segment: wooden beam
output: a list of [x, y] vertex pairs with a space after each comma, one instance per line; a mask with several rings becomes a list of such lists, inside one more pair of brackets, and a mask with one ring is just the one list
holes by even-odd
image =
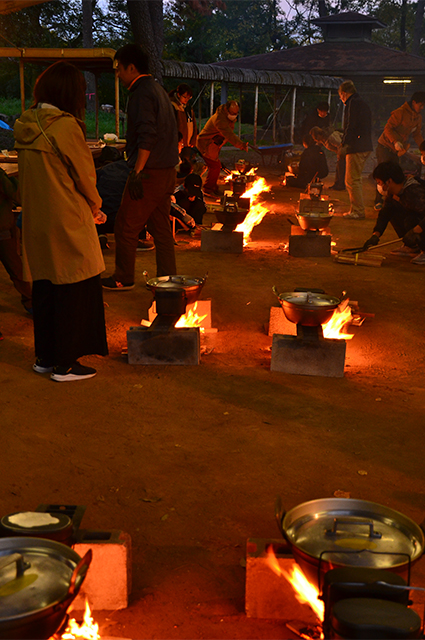
[[259, 87], [257, 84], [255, 87], [255, 95], [254, 116], [254, 128], [253, 141], [253, 145], [256, 146], [257, 134], [258, 109], [258, 105]]

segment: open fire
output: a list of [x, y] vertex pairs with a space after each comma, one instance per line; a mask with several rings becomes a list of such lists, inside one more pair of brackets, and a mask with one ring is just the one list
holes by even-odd
[[260, 177], [255, 180], [252, 184], [251, 187], [244, 192], [244, 197], [251, 198], [251, 207], [244, 221], [236, 227], [236, 231], [244, 233], [244, 245], [248, 244], [253, 227], [261, 223], [268, 210], [263, 204], [259, 202], [261, 193], [270, 191], [271, 187], [266, 182], [264, 178]]
[[91, 640], [98, 640], [102, 637], [98, 634], [99, 629], [99, 625], [93, 620], [88, 602], [86, 600], [86, 606], [83, 621], [81, 625], [73, 618], [69, 620], [66, 630], [61, 636], [61, 640], [76, 640], [80, 639]]
[[318, 618], [321, 623], [324, 618], [324, 603], [318, 599], [319, 593], [316, 587], [309, 582], [299, 567], [295, 564], [290, 573], [281, 568], [271, 545], [267, 552], [267, 564], [276, 574], [284, 578], [290, 583], [294, 590], [298, 601], [302, 604], [308, 604]]
[[331, 339], [341, 339], [350, 340], [354, 337], [353, 334], [347, 334], [345, 331], [347, 327], [352, 321], [352, 314], [351, 309], [348, 304], [348, 299], [345, 299], [336, 309], [331, 319], [326, 324], [322, 325], [323, 334], [324, 338]]
[[192, 306], [194, 307], [189, 309], [186, 313], [181, 316], [175, 325], [176, 328], [185, 327], [199, 327], [202, 334], [205, 331], [203, 327], [200, 326], [202, 322], [207, 316], [209, 314], [200, 315], [197, 313], [197, 309], [198, 301]]

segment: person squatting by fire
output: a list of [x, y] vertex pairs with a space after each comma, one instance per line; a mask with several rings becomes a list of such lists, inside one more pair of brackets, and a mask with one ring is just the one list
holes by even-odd
[[413, 177], [406, 178], [403, 171], [399, 165], [391, 161], [381, 163], [373, 170], [373, 177], [377, 184], [377, 189], [384, 199], [383, 207], [379, 212], [378, 217], [371, 236], [364, 244], [364, 248], [367, 249], [378, 244], [388, 224], [392, 225], [399, 238], [403, 238], [403, 246], [390, 252], [394, 255], [410, 257], [412, 263], [418, 265], [425, 265], [425, 186]]

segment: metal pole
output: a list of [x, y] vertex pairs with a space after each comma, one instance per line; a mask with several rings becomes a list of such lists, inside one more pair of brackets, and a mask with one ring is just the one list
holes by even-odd
[[292, 93], [292, 101], [291, 114], [291, 118], [290, 135], [291, 143], [294, 144], [294, 140], [295, 120], [295, 115], [296, 99], [297, 91], [296, 87], [294, 87]]
[[328, 102], [329, 108], [330, 110], [331, 103], [332, 91], [333, 90], [329, 89], [328, 94]]
[[242, 89], [240, 84], [239, 86], [239, 109], [238, 128], [238, 136], [240, 139], [241, 135], [241, 130], [242, 110]]
[[253, 142], [254, 146], [256, 146], [257, 136], [257, 129], [258, 109], [258, 99], [259, 89], [258, 85], [256, 85], [255, 90], [255, 95], [254, 116], [254, 127]]
[[276, 145], [276, 129], [277, 109], [277, 86], [275, 86], [274, 88], [274, 92], [273, 113], [273, 144]]
[[214, 82], [211, 82], [211, 86], [210, 105], [210, 117], [213, 115], [214, 111]]
[[25, 95], [24, 74], [24, 62], [22, 58], [20, 58], [19, 61], [19, 69], [20, 83], [21, 105], [21, 112], [22, 114], [25, 110]]
[[120, 129], [119, 108], [119, 79], [117, 69], [115, 69], [115, 132], [119, 139], [120, 137]]
[[99, 107], [98, 86], [98, 74], [94, 74], [95, 82], [95, 135], [97, 141], [99, 138]]

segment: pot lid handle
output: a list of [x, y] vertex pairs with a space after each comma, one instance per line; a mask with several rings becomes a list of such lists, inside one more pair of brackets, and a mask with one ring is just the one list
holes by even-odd
[[326, 529], [325, 535], [331, 537], [335, 537], [337, 534], [338, 525], [343, 524], [355, 526], [360, 525], [369, 526], [369, 538], [373, 538], [380, 539], [382, 536], [382, 534], [374, 530], [374, 521], [362, 518], [350, 517], [340, 518], [336, 517], [334, 520], [332, 529]]
[[82, 581], [82, 580], [77, 580], [80, 576], [83, 580], [89, 567], [92, 560], [92, 551], [90, 548], [75, 568], [71, 577], [69, 590], [68, 594], [71, 595], [77, 594]]
[[31, 564], [24, 561], [24, 559], [22, 555], [18, 553], [14, 553], [6, 556], [0, 559], [0, 571], [2, 570], [11, 564], [16, 563], [16, 579], [22, 576], [25, 570], [29, 568]]

